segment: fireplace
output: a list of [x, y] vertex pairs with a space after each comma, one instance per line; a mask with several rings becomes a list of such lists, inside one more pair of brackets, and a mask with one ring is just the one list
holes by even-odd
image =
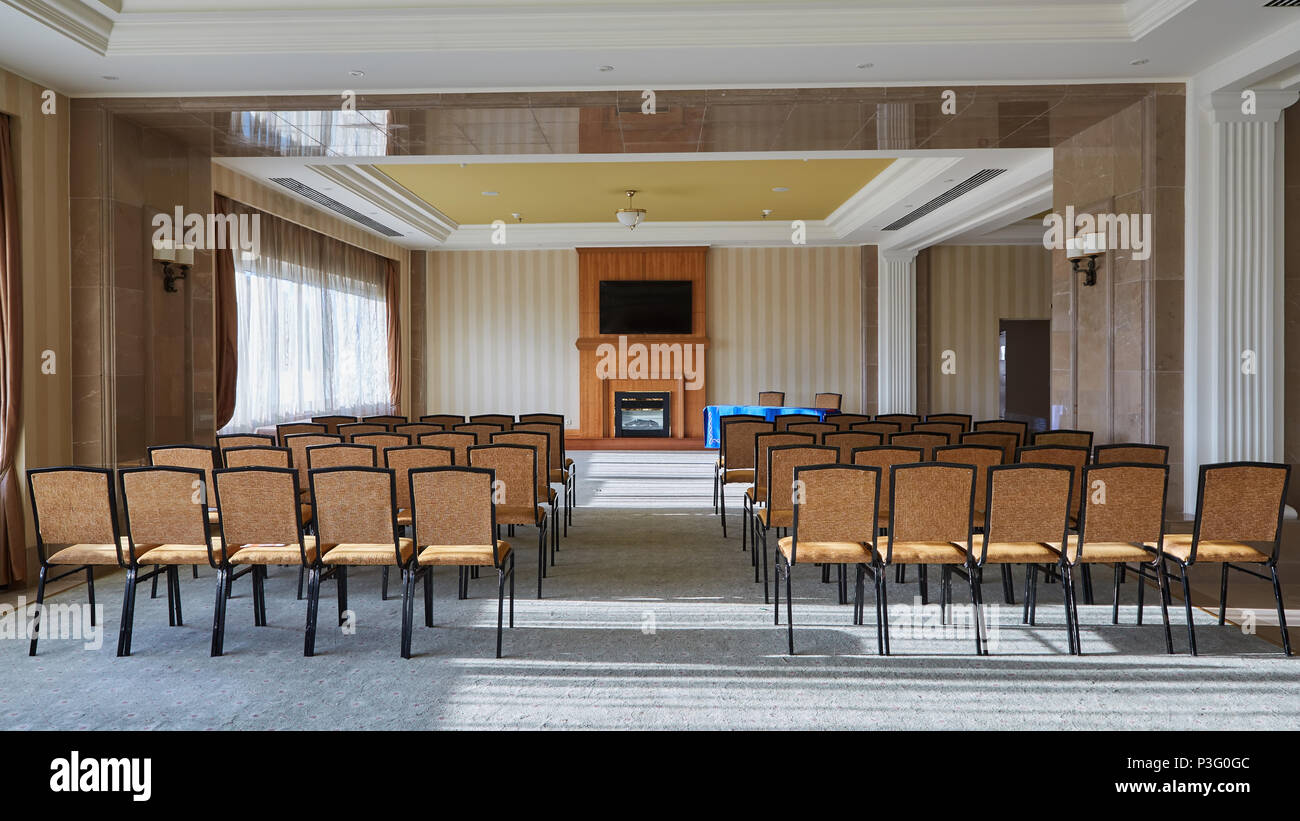
[[614, 432], [616, 437], [669, 437], [671, 433], [671, 394], [667, 392], [633, 391], [616, 391], [614, 399], [615, 421]]

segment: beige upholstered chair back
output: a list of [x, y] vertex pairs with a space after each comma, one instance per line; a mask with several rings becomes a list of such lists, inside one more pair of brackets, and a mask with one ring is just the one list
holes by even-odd
[[771, 480], [768, 489], [767, 503], [770, 512], [792, 512], [796, 493], [794, 482], [795, 469], [804, 466], [834, 464], [838, 456], [838, 451], [833, 448], [817, 445], [794, 445], [769, 448], [768, 455], [768, 470]]
[[111, 476], [110, 472], [88, 469], [69, 468], [29, 473], [29, 485], [42, 543], [47, 547], [77, 544], [112, 544], [116, 542], [114, 525], [115, 515], [111, 499]]
[[465, 423], [466, 421], [465, 417], [451, 414], [434, 414], [430, 415], [421, 416], [419, 421], [423, 423], [429, 423], [441, 425], [445, 429], [450, 429], [452, 426]]
[[835, 447], [839, 450], [839, 462], [847, 465], [852, 463], [852, 451], [858, 448], [873, 447], [883, 444], [881, 435], [864, 431], [838, 431], [833, 433], [827, 433], [822, 438], [822, 444]]
[[470, 417], [468, 422], [478, 424], [495, 424], [501, 426], [502, 431], [511, 431], [515, 421], [513, 416], [502, 414], [478, 414]]
[[404, 434], [410, 437], [412, 442], [418, 442], [418, 437], [426, 433], [432, 433], [444, 430], [442, 426], [434, 423], [417, 422], [398, 425], [393, 426], [393, 433]]
[[311, 434], [322, 434], [329, 433], [325, 424], [311, 422], [313, 423], [288, 423], [276, 425], [276, 441], [283, 447], [286, 443], [286, 438], [294, 435]]
[[282, 442], [291, 452], [293, 466], [299, 471], [299, 479], [300, 487], [308, 488], [308, 465], [307, 449], [314, 446], [339, 443], [343, 441], [341, 435], [318, 433], [314, 434], [292, 434], [285, 437]]
[[221, 514], [222, 533], [229, 551], [251, 544], [299, 544], [301, 525], [296, 472], [287, 469], [251, 467], [216, 471], [215, 488]]
[[1033, 445], [1055, 445], [1077, 447], [1082, 447], [1091, 451], [1093, 436], [1092, 431], [1064, 430], [1040, 431], [1033, 436]]
[[915, 464], [911, 465], [895, 465], [892, 469], [892, 502], [890, 532], [890, 542], [945, 542], [968, 543], [971, 531], [975, 468], [965, 465]]
[[[973, 465], [976, 469], [976, 477], [974, 505], [976, 511], [983, 511], [986, 506], [989, 470], [993, 467], [1004, 463], [1004, 452], [999, 448], [991, 446], [969, 445], [952, 445], [938, 448], [934, 451], [934, 459], [941, 462]], [[982, 522], [976, 521], [977, 527]]]
[[1016, 461], [1020, 463], [1036, 463], [1062, 465], [1072, 468], [1072, 505], [1071, 514], [1077, 516], [1081, 513], [1083, 501], [1082, 482], [1084, 469], [1088, 462], [1088, 450], [1079, 447], [1043, 445], [1020, 448], [1017, 452]]
[[835, 425], [838, 430], [843, 431], [849, 431], [853, 425], [860, 423], [871, 422], [871, 417], [865, 414], [845, 413], [829, 414], [825, 417], [825, 422]]
[[384, 465], [395, 472], [396, 505], [400, 509], [409, 509], [411, 505], [410, 488], [408, 479], [410, 470], [429, 467], [452, 467], [455, 450], [445, 447], [417, 445], [404, 447], [390, 448], [384, 451]]
[[368, 445], [334, 443], [309, 447], [306, 452], [309, 470], [333, 467], [375, 467], [377, 463], [377, 454], [375, 448]]
[[784, 392], [778, 391], [760, 391], [758, 398], [758, 404], [761, 406], [784, 406], [785, 396]]
[[550, 422], [517, 423], [510, 432], [522, 432], [541, 433], [547, 435], [549, 442], [548, 446], [550, 454], [549, 463], [549, 470], [559, 470], [563, 468], [564, 461], [563, 442], [563, 428], [562, 424]]
[[544, 494], [549, 485], [549, 471], [550, 457], [549, 453], [550, 439], [545, 433], [533, 431], [506, 431], [493, 434], [491, 440], [491, 444], [516, 444], [534, 448], [537, 452], [536, 477], [536, 482], [539, 494]]
[[337, 434], [339, 425], [356, 423], [360, 421], [357, 417], [353, 416], [337, 415], [328, 415], [326, 416], [318, 416], [312, 418], [312, 422], [325, 425], [325, 433]]
[[770, 448], [788, 445], [815, 445], [815, 438], [811, 433], [770, 432], [758, 434], [755, 438], [754, 452], [751, 456], [755, 466], [755, 501], [765, 501], [767, 492], [767, 472], [770, 465], [768, 454]]
[[948, 436], [943, 434], [920, 432], [904, 432], [890, 435], [889, 444], [893, 446], [922, 448], [923, 454], [923, 461], [930, 461], [934, 459], [934, 450], [949, 443]]
[[1094, 462], [1098, 464], [1121, 463], [1168, 464], [1168, 448], [1165, 446], [1135, 443], [1103, 445], [1096, 447], [1094, 453]]
[[1033, 464], [1004, 466], [991, 471], [989, 482], [990, 495], [985, 502], [988, 506], [986, 532], [986, 541], [1008, 543], [1059, 543], [1065, 534], [1070, 507], [1072, 475], [1066, 466], [1041, 466]]
[[128, 468], [120, 473], [128, 534], [135, 545], [179, 544], [184, 545], [206, 545], [208, 517], [199, 492], [203, 482], [202, 470], [183, 467]]
[[903, 414], [895, 413], [893, 414], [883, 414], [875, 417], [875, 421], [892, 422], [896, 423], [900, 425], [900, 432], [907, 432], [911, 430], [911, 427], [920, 421], [920, 416], [913, 414]]
[[479, 468], [447, 468], [434, 470], [416, 469], [410, 475], [412, 507], [416, 545], [422, 547], [431, 545], [454, 546], [490, 545], [495, 542], [493, 511], [493, 472]]
[[721, 428], [721, 444], [725, 467], [729, 470], [737, 470], [754, 469], [755, 447], [754, 442], [756, 435], [774, 432], [774, 426], [772, 422], [751, 420], [723, 421]]
[[958, 438], [961, 445], [987, 445], [1001, 448], [1004, 452], [1004, 463], [1010, 463], [1016, 461], [1016, 452], [1020, 442], [1020, 437], [1017, 433], [1009, 431], [979, 430], [963, 434]]
[[796, 469], [795, 478], [798, 489], [793, 531], [795, 556], [799, 542], [845, 542], [874, 544], [876, 540], [878, 508], [879, 467], [840, 465], [836, 466], [806, 466]]
[[1028, 425], [1024, 421], [997, 419], [995, 420], [984, 420], [973, 422], [972, 431], [979, 432], [996, 432], [1013, 433], [1017, 436], [1014, 448], [1028, 443]]
[[454, 452], [455, 466], [469, 466], [468, 448], [477, 444], [476, 434], [469, 432], [463, 432], [445, 431], [445, 432], [421, 435], [419, 439], [419, 445], [426, 445], [451, 448]]
[[809, 422], [791, 424], [787, 426], [786, 431], [793, 433], [809, 433], [813, 435], [817, 443], [820, 444], [824, 436], [829, 433], [833, 433], [838, 430], [835, 425], [821, 422], [811, 421]]
[[394, 476], [391, 470], [375, 468], [341, 467], [314, 470], [309, 474], [319, 543], [324, 547], [340, 544], [396, 545]]
[[226, 468], [253, 467], [291, 468], [291, 453], [288, 448], [279, 447], [248, 446], [227, 449], [224, 454]]
[[920, 448], [892, 446], [883, 446], [860, 450], [855, 450], [852, 456], [853, 464], [877, 467], [881, 469], [880, 482], [879, 513], [886, 516], [889, 512], [892, 467], [897, 464], [908, 464], [922, 462], [923, 452]]
[[218, 452], [224, 456], [225, 451], [231, 448], [240, 447], [275, 446], [277, 441], [274, 436], [262, 434], [229, 434], [216, 436]]
[[410, 435], [403, 433], [371, 433], [355, 435], [351, 438], [352, 443], [373, 446], [381, 456], [385, 449], [396, 447], [404, 447], [411, 444]]
[[1132, 465], [1090, 465], [1083, 472], [1084, 515], [1080, 525], [1084, 555], [1089, 543], [1119, 542], [1124, 543], [1158, 543], [1163, 533], [1168, 466], [1159, 465]]
[[215, 468], [215, 453], [212, 448], [200, 446], [162, 446], [148, 449], [149, 464], [153, 466], [168, 466], [194, 468], [204, 471], [205, 490], [211, 487], [212, 473]]
[[815, 394], [813, 407], [820, 409], [839, 410], [842, 402], [842, 395], [838, 393], [818, 393]]
[[965, 432], [964, 426], [959, 423], [951, 422], [925, 421], [912, 426], [911, 432], [937, 433], [946, 436], [949, 444], [957, 443], [961, 434]]
[[385, 433], [389, 431], [388, 425], [380, 423], [368, 422], [362, 422], [339, 425], [337, 430], [345, 442], [351, 442], [355, 436], [364, 434], [381, 433]]
[[531, 512], [537, 507], [536, 463], [538, 456], [535, 448], [521, 445], [503, 444], [478, 445], [469, 450], [470, 466], [492, 469], [495, 476], [494, 500], [499, 506], [517, 509], [526, 508]]
[[1249, 542], [1272, 542], [1276, 539], [1290, 472], [1285, 464], [1247, 463], [1204, 465], [1198, 504], [1199, 539], [1211, 541], [1222, 540]]
[[501, 424], [481, 423], [467, 423], [454, 426], [453, 430], [457, 432], [470, 433], [474, 434], [476, 438], [476, 444], [482, 445], [489, 444], [493, 433], [503, 432], [505, 429]]

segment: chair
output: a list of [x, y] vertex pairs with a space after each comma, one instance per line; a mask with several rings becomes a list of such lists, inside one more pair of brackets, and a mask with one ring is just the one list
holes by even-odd
[[360, 422], [357, 416], [335, 415], [313, 416], [311, 422], [324, 425], [326, 433], [337, 434], [339, 425], [344, 424], [351, 424]]
[[[166, 570], [169, 626], [183, 625], [178, 566], [205, 563], [219, 571], [225, 566], [219, 536], [210, 536], [210, 518], [202, 501], [206, 490], [203, 470], [196, 468], [169, 466], [123, 468], [119, 473], [127, 538], [133, 555]], [[119, 637], [119, 655], [129, 656], [131, 652], [135, 598], [134, 570], [128, 568], [127, 595]]]
[[477, 444], [477, 435], [467, 432], [447, 432], [424, 434], [419, 437], [419, 445], [424, 446], [444, 447], [452, 449], [454, 454], [454, 466], [469, 466], [468, 448]]
[[[764, 508], [752, 508], [755, 554], [761, 541], [764, 594], [765, 604], [769, 601], [767, 534], [769, 530], [774, 529], [789, 528], [793, 525], [794, 498], [799, 491], [794, 484], [794, 472], [799, 466], [834, 464], [839, 455], [836, 449], [819, 445], [795, 444], [782, 446], [769, 447], [767, 451], [767, 491]], [[843, 598], [843, 585], [841, 580], [841, 601]]]
[[400, 415], [387, 414], [385, 415], [378, 415], [366, 416], [361, 419], [362, 423], [379, 424], [383, 425], [390, 431], [394, 426], [406, 424], [410, 421], [406, 416]]
[[892, 434], [902, 432], [902, 425], [895, 422], [886, 422], [871, 421], [867, 422], [863, 422], [851, 423], [849, 430], [857, 432], [861, 432], [874, 433], [881, 436], [882, 440]]
[[311, 446], [306, 450], [308, 470], [345, 466], [354, 467], [375, 467], [377, 463], [377, 454], [374, 446], [350, 443], [334, 443]]
[[502, 431], [510, 431], [515, 421], [513, 416], [506, 414], [490, 414], [484, 414], [470, 415], [468, 422], [474, 424], [492, 424], [501, 426]]
[[784, 406], [785, 398], [785, 393], [781, 391], [760, 391], [758, 397], [758, 404], [761, 406]]
[[342, 436], [344, 442], [351, 442], [353, 437], [358, 435], [389, 432], [389, 426], [383, 423], [365, 422], [359, 423], [340, 424], [337, 429], [339, 435]]
[[1161, 445], [1134, 443], [1121, 443], [1117, 444], [1097, 445], [1093, 451], [1093, 462], [1097, 464], [1104, 464], [1118, 462], [1154, 464], [1168, 464], [1168, 446]]
[[929, 461], [933, 460], [934, 449], [949, 444], [948, 436], [944, 434], [921, 432], [905, 432], [890, 435], [889, 442], [890, 446], [922, 448], [923, 454], [923, 461]]
[[[265, 604], [265, 581], [267, 566], [297, 564], [304, 569], [317, 565], [318, 553], [315, 538], [304, 534], [301, 502], [296, 470], [286, 467], [244, 466], [217, 470], [214, 475], [214, 495], [221, 514], [221, 538], [219, 544], [223, 557], [218, 566], [212, 642], [210, 656], [223, 655], [226, 620], [227, 593], [233, 568], [242, 564], [252, 568], [254, 626], [268, 626]], [[314, 630], [314, 624], [308, 623], [306, 630]]]
[[824, 435], [828, 433], [835, 433], [838, 429], [834, 424], [815, 422], [809, 422], [792, 424], [787, 426], [786, 431], [793, 433], [810, 433], [815, 437], [815, 441], [820, 444]]
[[828, 433], [823, 436], [821, 444], [828, 446], [835, 447], [839, 450], [839, 462], [843, 464], [852, 464], [852, 453], [855, 449], [878, 446], [883, 443], [882, 437], [878, 434], [861, 431], [839, 431], [832, 433]]
[[286, 446], [286, 437], [304, 434], [323, 434], [328, 433], [326, 425], [318, 423], [300, 423], [285, 423], [276, 425], [276, 442], [281, 446]]
[[1022, 446], [1028, 442], [1028, 426], [1026, 422], [1015, 420], [995, 419], [977, 421], [972, 424], [971, 431], [976, 432], [992, 432], [1013, 433], [1017, 437], [1014, 447]]
[[[733, 415], [721, 418], [719, 458], [715, 464], [714, 491], [715, 510], [720, 510], [723, 537], [727, 537], [727, 527], [725, 503], [725, 489], [728, 484], [739, 483], [748, 484], [753, 482], [756, 471], [754, 441], [758, 434], [773, 432], [773, 423], [756, 416]], [[742, 541], [746, 521], [742, 517]]]
[[[217, 462], [217, 457], [213, 448], [204, 446], [185, 446], [152, 446], [147, 449], [147, 464], [151, 466], [170, 466], [196, 468], [203, 471], [204, 485], [204, 494], [211, 485], [211, 478]], [[218, 520], [218, 514], [215, 507], [205, 495], [202, 501], [206, 503], [207, 514], [211, 523], [216, 524]]]
[[842, 395], [838, 393], [816, 393], [814, 399], [813, 407], [820, 409], [834, 410], [836, 411], [840, 410], [842, 401]]
[[[1082, 473], [1083, 505], [1078, 534], [1068, 536], [1065, 546], [1053, 545], [1064, 556], [1068, 602], [1072, 620], [1071, 653], [1082, 654], [1072, 573], [1075, 566], [1101, 563], [1115, 565], [1115, 595], [1111, 623], [1118, 624], [1119, 588], [1121, 567], [1130, 562], [1138, 565], [1139, 577], [1148, 579], [1147, 570], [1154, 569], [1160, 593], [1167, 652], [1173, 652], [1168, 615], [1168, 587], [1162, 554], [1168, 465], [1114, 464], [1086, 466]], [[1142, 623], [1145, 584], [1138, 583], [1138, 625]]]
[[946, 623], [951, 596], [951, 573], [953, 565], [965, 567], [976, 618], [976, 653], [983, 652], [978, 624], [982, 606], [977, 577], [969, 557], [973, 531], [972, 521], [975, 467], [938, 462], [896, 464], [891, 469], [889, 537], [882, 537], [873, 553], [877, 600], [881, 615], [878, 628], [878, 648], [882, 655], [890, 654], [886, 569], [892, 565], [918, 565], [922, 604], [927, 599], [927, 567], [941, 565], [940, 604], [941, 621]]
[[384, 451], [384, 466], [394, 471], [397, 500], [397, 522], [399, 527], [408, 527], [412, 525], [410, 490], [408, 478], [410, 471], [414, 469], [453, 466], [454, 454], [453, 448], [423, 445], [390, 448]]
[[1037, 445], [1057, 445], [1087, 448], [1091, 453], [1093, 436], [1093, 432], [1089, 431], [1071, 430], [1061, 430], [1041, 431], [1034, 434], [1032, 444]]
[[875, 421], [880, 422], [892, 422], [900, 425], [900, 432], [907, 432], [911, 430], [912, 426], [921, 421], [920, 417], [914, 414], [898, 413], [892, 413], [890, 414], [883, 414], [875, 416]]
[[419, 420], [422, 423], [429, 423], [441, 425], [445, 429], [450, 429], [452, 425], [462, 424], [466, 421], [465, 417], [451, 414], [435, 414], [421, 416]]
[[791, 424], [801, 424], [812, 423], [820, 421], [816, 414], [795, 413], [790, 414], [781, 414], [776, 416], [773, 420], [776, 432], [785, 432]]
[[794, 655], [791, 577], [793, 568], [799, 562], [842, 567], [856, 565], [856, 575], [853, 625], [862, 624], [863, 577], [872, 561], [872, 554], [877, 538], [877, 514], [880, 480], [880, 468], [848, 465], [806, 465], [795, 468], [792, 536], [779, 539], [775, 561], [777, 577], [774, 589], [775, 624], [779, 625], [781, 581], [785, 580], [788, 634], [788, 653]]
[[369, 445], [375, 448], [378, 454], [382, 454], [387, 448], [410, 446], [412, 437], [404, 433], [369, 433], [352, 435], [351, 442], [355, 444]]
[[880, 468], [880, 481], [881, 485], [877, 523], [881, 533], [888, 533], [891, 492], [892, 467], [896, 464], [911, 464], [923, 461], [924, 453], [921, 448], [886, 445], [855, 449], [851, 455], [851, 464]]
[[501, 424], [483, 423], [467, 423], [453, 426], [452, 430], [456, 432], [473, 433], [476, 438], [476, 444], [483, 445], [490, 443], [491, 434], [500, 432], [504, 432], [505, 428]]
[[1008, 431], [978, 430], [962, 434], [959, 438], [959, 443], [965, 445], [983, 445], [999, 447], [1004, 451], [1004, 463], [1011, 463], [1015, 461], [1017, 448], [1020, 447], [1020, 438], [1018, 434]]
[[564, 438], [564, 429], [561, 423], [546, 421], [515, 424], [511, 431], [542, 433], [548, 435], [550, 456], [548, 477], [551, 484], [560, 484], [565, 494], [563, 526], [563, 533], [567, 538], [567, 528], [572, 519], [572, 509], [575, 497], [574, 470], [565, 467]]
[[[1202, 465], [1199, 473], [1196, 517], [1192, 534], [1165, 535], [1163, 553], [1165, 559], [1176, 564], [1180, 572], [1187, 623], [1190, 655], [1197, 653], [1187, 569], [1197, 564], [1222, 564], [1218, 624], [1225, 624], [1229, 568], [1272, 583], [1285, 656], [1291, 655], [1284, 603], [1277, 570], [1290, 469], [1290, 465], [1258, 462], [1233, 462]], [[1241, 565], [1257, 565], [1268, 568], [1268, 576]]]
[[418, 442], [418, 438], [421, 434], [439, 432], [443, 430], [443, 426], [436, 424], [419, 422], [396, 425], [393, 428], [393, 432], [399, 434], [404, 434], [410, 437], [412, 442]]
[[[332, 569], [337, 580], [339, 625], [344, 624], [347, 608], [347, 576], [349, 567], [366, 566], [397, 567], [402, 573], [403, 583], [401, 657], [410, 659], [411, 627], [417, 573], [412, 566], [413, 540], [398, 536], [395, 508], [395, 483], [393, 470], [374, 467], [334, 467], [312, 470], [309, 474], [312, 503], [316, 519], [317, 541], [323, 567]], [[308, 628], [304, 655], [314, 656], [316, 618], [322, 567], [308, 567]], [[431, 577], [423, 572], [425, 602], [431, 598]]]
[[[1002, 565], [1004, 581], [1009, 578], [1011, 564], [1024, 564], [1026, 569], [1023, 623], [1032, 624], [1036, 606], [1037, 572], [1039, 564], [1060, 564], [1060, 554], [1048, 545], [1066, 542], [1073, 480], [1069, 468], [1063, 465], [1016, 464], [991, 466], [988, 470], [985, 495], [981, 506], [987, 511], [983, 533], [974, 535], [972, 549], [975, 571], [980, 576], [987, 563]], [[1067, 631], [1071, 629], [1072, 612], [1066, 607]], [[988, 655], [987, 639], [981, 639], [982, 653]], [[1060, 568], [1059, 574], [1064, 590], [1067, 574]], [[976, 627], [982, 633], [982, 619], [977, 618]], [[1069, 592], [1065, 590], [1065, 600], [1069, 601]]]
[[842, 413], [828, 414], [823, 421], [835, 425], [838, 430], [843, 431], [849, 431], [854, 424], [870, 422], [871, 420], [870, 416], [864, 414]]
[[527, 414], [520, 414], [517, 420], [521, 423], [550, 422], [564, 426], [565, 422], [565, 418], [563, 414], [551, 413], [531, 413]]
[[274, 436], [262, 434], [227, 434], [216, 436], [218, 453], [224, 462], [224, 454], [229, 449], [237, 447], [276, 446], [276, 440]]
[[[407, 495], [410, 499], [416, 549], [414, 567], [457, 566], [460, 570], [462, 593], [464, 589], [465, 568], [492, 567], [498, 571], [498, 616], [496, 658], [502, 657], [503, 610], [506, 580], [510, 581], [510, 628], [514, 627], [514, 554], [509, 543], [496, 538], [497, 526], [493, 501], [495, 476], [491, 469], [447, 466], [418, 468], [410, 471]], [[432, 627], [431, 600], [426, 595], [426, 626]]]
[[304, 492], [304, 496], [309, 496], [309, 485], [307, 448], [318, 445], [342, 443], [344, 438], [337, 434], [295, 434], [287, 436], [282, 442], [283, 446], [288, 447], [291, 453], [291, 463], [299, 472], [299, 487]]
[[545, 423], [558, 425], [561, 432], [561, 467], [568, 473], [569, 489], [570, 498], [567, 503], [566, 535], [568, 524], [572, 524], [573, 510], [576, 505], [576, 465], [573, 459], [568, 457], [563, 434], [566, 424], [565, 415], [556, 413], [529, 413], [518, 415], [518, 423], [522, 424]]
[[938, 414], [928, 414], [925, 418], [925, 423], [953, 423], [961, 426], [961, 432], [966, 432], [971, 430], [972, 420], [973, 416], [969, 414], [949, 413], [940, 413]]
[[250, 467], [268, 467], [291, 468], [291, 453], [288, 448], [278, 447], [247, 446], [229, 448], [224, 453], [225, 468]]
[[[97, 626], [94, 584], [94, 567], [122, 567], [127, 569], [127, 588], [123, 601], [125, 622], [127, 604], [134, 601], [134, 587], [137, 582], [138, 558], [127, 540], [119, 535], [112, 470], [87, 467], [50, 467], [27, 470], [28, 494], [31, 502], [39, 566], [35, 615], [30, 634], [29, 655], [35, 657], [44, 617], [43, 605], [46, 584], [85, 571], [91, 626]], [[49, 575], [55, 568], [67, 568], [57, 576]], [[123, 654], [119, 640], [118, 655]]]
[[559, 498], [559, 494], [550, 484], [550, 438], [545, 432], [527, 431], [505, 431], [491, 434], [491, 444], [521, 445], [534, 448], [537, 452], [536, 469], [537, 497], [550, 507], [549, 518], [552, 523], [551, 532], [551, 551], [550, 564], [554, 567], [560, 532], [560, 528], [556, 522]]
[[[787, 445], [816, 445], [816, 438], [810, 433], [760, 432], [755, 435], [751, 459], [754, 466], [753, 483], [748, 487], [742, 500], [742, 552], [746, 549], [747, 535], [752, 529], [753, 513], [755, 506], [767, 499], [767, 484], [768, 450], [772, 447]], [[759, 569], [757, 553], [750, 555], [755, 572], [755, 582], [759, 582]]]
[[1000, 447], [981, 445], [958, 444], [939, 447], [934, 450], [933, 458], [937, 461], [959, 464], [969, 464], [977, 468], [974, 507], [975, 528], [979, 530], [983, 528], [986, 509], [985, 504], [987, 496], [987, 484], [990, 468], [1004, 463], [1005, 453]]
[[475, 445], [469, 449], [470, 466], [491, 469], [494, 473], [493, 499], [496, 505], [496, 524], [511, 526], [516, 525], [537, 526], [538, 532], [537, 598], [542, 597], [542, 581], [546, 574], [547, 515], [544, 508], [538, 504], [536, 481], [538, 455], [535, 448], [522, 445]]
[[964, 425], [953, 422], [927, 421], [913, 425], [910, 432], [915, 433], [919, 432], [940, 434], [946, 436], [949, 444], [957, 443], [960, 437], [965, 431]]
[[1070, 528], [1077, 528], [1083, 504], [1083, 471], [1088, 462], [1088, 451], [1082, 447], [1062, 445], [1035, 445], [1017, 448], [1015, 461], [1022, 463], [1036, 463], [1062, 465], [1069, 467], [1073, 471], [1071, 497], [1073, 501], [1070, 516]]

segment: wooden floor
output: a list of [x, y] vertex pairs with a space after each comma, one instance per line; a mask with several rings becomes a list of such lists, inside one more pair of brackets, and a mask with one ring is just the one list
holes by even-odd
[[566, 437], [564, 442], [566, 450], [614, 450], [633, 451], [637, 450], [654, 451], [689, 450], [704, 450], [704, 438], [627, 437], [590, 439]]

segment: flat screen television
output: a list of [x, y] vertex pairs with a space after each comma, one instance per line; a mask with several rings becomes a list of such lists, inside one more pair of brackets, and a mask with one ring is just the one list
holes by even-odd
[[599, 333], [604, 334], [690, 334], [692, 330], [692, 282], [687, 280], [601, 281], [599, 293]]

